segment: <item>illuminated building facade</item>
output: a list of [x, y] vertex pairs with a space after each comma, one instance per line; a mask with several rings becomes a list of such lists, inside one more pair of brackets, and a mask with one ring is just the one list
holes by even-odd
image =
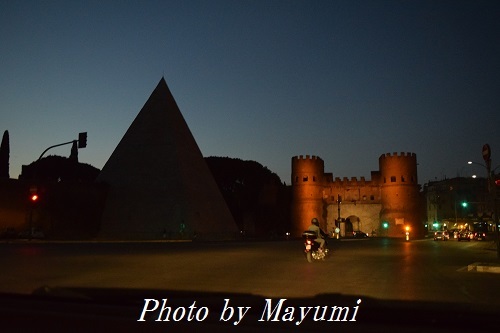
[[486, 223], [491, 231], [494, 229], [494, 210], [489, 196], [487, 179], [483, 178], [459, 177], [430, 182], [424, 185], [424, 193], [426, 202], [427, 216], [427, 225], [429, 231], [443, 230], [474, 230], [474, 224], [481, 223]]
[[334, 177], [332, 173], [324, 173], [324, 162], [319, 156], [296, 156], [292, 158], [292, 235], [299, 236], [309, 226], [312, 218], [317, 217], [322, 228], [331, 234], [338, 227], [340, 231], [340, 236], [351, 236], [354, 231], [361, 231], [374, 236], [405, 237], [406, 226], [410, 228], [410, 232], [417, 237], [423, 235], [423, 209], [417, 175], [417, 166], [416, 153], [388, 153], [379, 156], [379, 171], [371, 171], [371, 179], [344, 178]]

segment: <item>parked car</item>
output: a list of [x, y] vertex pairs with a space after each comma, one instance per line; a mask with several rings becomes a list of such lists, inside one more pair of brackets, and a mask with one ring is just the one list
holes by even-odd
[[486, 233], [481, 231], [476, 231], [478, 232], [474, 232], [473, 237], [474, 240], [479, 240], [477, 241], [486, 240]]
[[367, 238], [368, 236], [368, 234], [364, 232], [360, 231], [353, 231], [353, 237], [356, 238]]
[[459, 233], [457, 239], [459, 241], [470, 241], [472, 237], [471, 233], [467, 231], [462, 231], [464, 232]]
[[449, 233], [446, 231], [436, 231], [434, 235], [434, 240], [449, 240]]

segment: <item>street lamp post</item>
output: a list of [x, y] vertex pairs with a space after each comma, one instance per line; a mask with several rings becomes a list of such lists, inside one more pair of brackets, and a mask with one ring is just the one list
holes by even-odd
[[471, 161], [467, 161], [469, 165], [475, 164], [485, 168], [487, 172], [488, 194], [493, 206], [494, 221], [496, 232], [496, 239], [495, 241], [497, 245], [497, 257], [500, 258], [500, 235], [497, 204], [497, 191], [495, 187], [495, 172], [500, 166], [500, 165], [491, 170], [491, 166], [490, 149], [488, 145], [483, 146], [483, 156], [485, 161], [485, 165], [481, 163]]
[[335, 230], [336, 232], [337, 239], [339, 239], [341, 230], [340, 228], [341, 218], [341, 206], [342, 198], [339, 193], [337, 201], [338, 207], [338, 225]]

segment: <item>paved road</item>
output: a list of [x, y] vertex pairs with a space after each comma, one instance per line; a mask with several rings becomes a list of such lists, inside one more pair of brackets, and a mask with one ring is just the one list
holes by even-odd
[[329, 242], [333, 253], [325, 262], [308, 264], [302, 254], [302, 245], [301, 241], [212, 243], [42, 243], [33, 242], [0, 243], [0, 264], [5, 270], [0, 276], [0, 292], [30, 293], [41, 286], [76, 287], [124, 288], [187, 291], [200, 292], [223, 292], [242, 293], [272, 297], [307, 297], [327, 293], [358, 295], [383, 299], [414, 300], [435, 300], [500, 306], [499, 274], [471, 272], [464, 271], [464, 267], [475, 262], [498, 262], [493, 244], [486, 242], [469, 242], [420, 240], [408, 242], [386, 239], [368, 239], [370, 240]]
[[[155, 331], [188, 332], [212, 331], [225, 332], [270, 332], [311, 331], [380, 332], [394, 331], [415, 332], [490, 332], [500, 326], [500, 274], [468, 272], [463, 268], [475, 262], [498, 263], [494, 246], [487, 242], [469, 242], [420, 240], [408, 242], [390, 239], [369, 239], [357, 241], [329, 242], [333, 253], [326, 261], [310, 264], [304, 259], [301, 241], [204, 243], [172, 243], [158, 242], [136, 243], [65, 243], [31, 242], [0, 243], [0, 264], [3, 269], [0, 279], [0, 319], [2, 331], [35, 331], [42, 327], [47, 331], [120, 332]], [[231, 315], [223, 309], [227, 299], [230, 306], [252, 309], [238, 325], [236, 313], [229, 321], [220, 320]], [[204, 319], [195, 323], [188, 320], [187, 310], [196, 303], [198, 309], [205, 307], [206, 311], [195, 313]], [[172, 307], [180, 320], [165, 321], [165, 313], [159, 311], [164, 306]], [[144, 312], [148, 297], [158, 301], [158, 309]], [[310, 310], [310, 314], [302, 320], [299, 313]], [[283, 307], [277, 308], [278, 302], [287, 298]], [[167, 302], [160, 307], [163, 298]], [[145, 322], [139, 320], [144, 315]]]

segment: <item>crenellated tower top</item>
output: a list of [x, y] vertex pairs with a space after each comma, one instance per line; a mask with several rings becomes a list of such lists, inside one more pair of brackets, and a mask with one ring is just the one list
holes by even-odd
[[394, 154], [389, 153], [383, 154], [380, 157], [380, 159], [393, 158], [412, 158], [416, 160], [416, 154], [411, 152], [402, 152], [400, 153], [396, 152], [392, 153]]
[[314, 181], [322, 181], [324, 174], [324, 161], [320, 157], [313, 155], [301, 155], [292, 157], [292, 184], [296, 184], [302, 181], [307, 180], [310, 178]]
[[381, 155], [379, 159], [379, 168], [383, 182], [386, 185], [398, 183], [414, 184], [418, 184], [417, 175], [417, 163], [416, 154], [408, 152], [409, 153], [401, 152], [400, 154], [396, 153], [391, 154], [389, 153]]

